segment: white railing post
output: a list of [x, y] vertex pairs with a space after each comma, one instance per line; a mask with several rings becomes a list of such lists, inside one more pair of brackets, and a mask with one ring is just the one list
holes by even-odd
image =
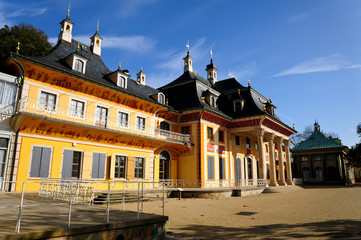
[[22, 189], [21, 199], [20, 202], [19, 211], [18, 218], [15, 231], [17, 233], [21, 232], [20, 231], [21, 218], [23, 205], [24, 193], [25, 182], [23, 182]]
[[106, 217], [106, 223], [109, 223], [109, 211], [110, 209], [109, 210], [110, 205], [109, 207], [110, 203], [110, 183], [108, 180], [108, 189], [107, 202]]
[[71, 216], [72, 200], [72, 192], [73, 188], [72, 183], [69, 184], [71, 185], [70, 190], [69, 205], [68, 221], [68, 228], [70, 228], [71, 224]]

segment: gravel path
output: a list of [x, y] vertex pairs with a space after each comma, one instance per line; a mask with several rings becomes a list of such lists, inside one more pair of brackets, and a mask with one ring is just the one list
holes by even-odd
[[[293, 239], [301, 238], [308, 239], [361, 239], [361, 186], [353, 187], [329, 187], [309, 188], [287, 193], [271, 193], [245, 197], [235, 197], [220, 199], [166, 199], [165, 214], [170, 217], [166, 227], [169, 239]], [[162, 206], [161, 201], [144, 203], [144, 213], [162, 214]], [[126, 203], [126, 210], [137, 210], [137, 203]], [[113, 205], [114, 209], [120, 206]]]

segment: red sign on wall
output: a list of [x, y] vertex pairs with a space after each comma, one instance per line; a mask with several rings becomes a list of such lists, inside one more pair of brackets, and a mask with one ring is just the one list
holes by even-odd
[[207, 143], [207, 151], [210, 152], [214, 152], [214, 144], [210, 143]]
[[219, 146], [219, 154], [225, 154], [225, 146]]

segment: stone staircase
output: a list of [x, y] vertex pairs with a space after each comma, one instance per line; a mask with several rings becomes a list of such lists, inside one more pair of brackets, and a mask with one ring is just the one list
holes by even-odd
[[280, 186], [274, 187], [270, 186], [265, 189], [264, 190], [262, 193], [284, 193], [298, 191], [303, 189], [302, 187], [295, 185], [289, 185], [285, 186]]

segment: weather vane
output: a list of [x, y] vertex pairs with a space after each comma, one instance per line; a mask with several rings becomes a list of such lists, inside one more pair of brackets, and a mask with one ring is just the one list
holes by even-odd
[[211, 60], [213, 56], [212, 50], [211, 48], [210, 50]]
[[97, 34], [99, 30], [99, 19], [98, 19], [96, 31]]
[[188, 42], [186, 45], [188, 53], [189, 53], [189, 39]]

